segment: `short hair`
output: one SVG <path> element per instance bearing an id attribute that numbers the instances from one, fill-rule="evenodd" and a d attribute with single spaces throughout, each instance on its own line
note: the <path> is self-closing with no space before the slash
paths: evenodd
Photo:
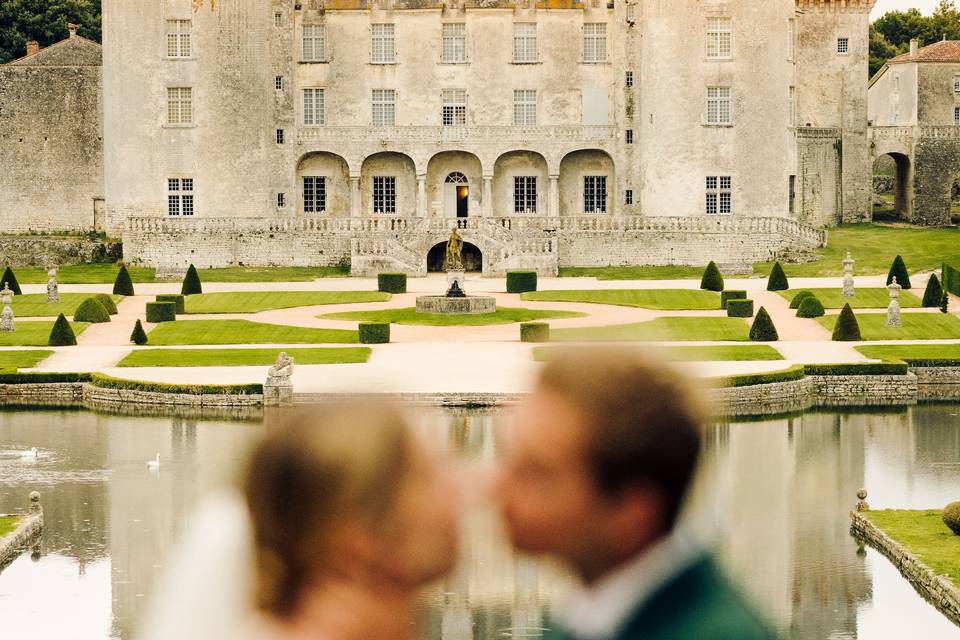
<path id="1" fill-rule="evenodd" d="M 689 381 L 670 367 L 635 349 L 606 347 L 576 347 L 558 350 L 551 356 L 540 374 L 539 388 L 555 393 L 576 407 L 585 421 L 587 455 L 592 477 L 602 493 L 612 497 L 626 489 L 645 483 L 656 484 L 666 498 L 665 529 L 673 528 L 698 463 L 703 423 L 701 404 Z"/>

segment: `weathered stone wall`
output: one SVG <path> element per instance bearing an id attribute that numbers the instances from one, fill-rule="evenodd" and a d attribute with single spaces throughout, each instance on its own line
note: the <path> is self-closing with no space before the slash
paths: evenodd
<path id="1" fill-rule="evenodd" d="M 873 405 L 896 406 L 916 404 L 918 397 L 918 378 L 909 372 L 906 376 L 890 375 L 809 376 L 818 406 L 869 406 Z"/>
<path id="2" fill-rule="evenodd" d="M 93 239 L 83 236 L 40 236 L 0 235 L 0 264 L 14 266 L 26 266 L 45 267 L 57 265 L 67 265 L 96 262 L 112 262 L 122 257 L 122 244 L 116 241 Z"/>
<path id="3" fill-rule="evenodd" d="M 913 222 L 935 226 L 948 226 L 951 222 L 952 187 L 957 175 L 960 171 L 960 137 L 954 135 L 950 137 L 922 137 L 914 142 L 914 158 Z"/>
<path id="4" fill-rule="evenodd" d="M 840 141 L 839 132 L 834 129 L 815 129 L 811 130 L 798 131 L 797 146 L 797 201 L 795 205 L 797 218 L 801 221 L 813 225 L 837 225 L 840 220 Z"/>
<path id="5" fill-rule="evenodd" d="M 741 387 L 711 389 L 709 396 L 712 415 L 721 416 L 754 415 L 771 415 L 801 411 L 813 406 L 814 400 L 812 395 L 814 390 L 810 379 L 806 378 L 800 380 Z"/>
<path id="6" fill-rule="evenodd" d="M 44 521 L 42 512 L 27 515 L 14 531 L 0 539 L 0 570 L 20 554 L 26 546 L 30 545 L 42 532 Z"/>

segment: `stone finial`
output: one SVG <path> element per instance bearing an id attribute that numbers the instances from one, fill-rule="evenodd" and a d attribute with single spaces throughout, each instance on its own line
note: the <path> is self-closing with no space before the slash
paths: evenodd
<path id="1" fill-rule="evenodd" d="M 41 510 L 40 500 L 41 498 L 40 493 L 36 491 L 32 491 L 29 495 L 30 505 L 30 511 L 34 513 Z"/>
<path id="2" fill-rule="evenodd" d="M 34 55 L 39 52 L 40 47 L 38 41 L 34 40 L 26 42 L 26 55 L 29 56 Z"/>
<path id="3" fill-rule="evenodd" d="M 278 356 L 276 363 L 269 368 L 267 378 L 263 388 L 264 403 L 268 405 L 276 405 L 289 404 L 292 400 L 293 388 L 291 378 L 294 371 L 294 359 L 285 352 L 281 352 Z"/>
<path id="4" fill-rule="evenodd" d="M 68 26 L 69 38 L 75 38 L 77 34 L 78 25 L 73 23 L 68 23 L 67 28 Z"/>
<path id="5" fill-rule="evenodd" d="M 869 504 L 866 501 L 867 496 L 868 494 L 866 488 L 860 488 L 857 492 L 858 501 L 856 507 L 856 512 L 865 512 L 870 510 Z"/>

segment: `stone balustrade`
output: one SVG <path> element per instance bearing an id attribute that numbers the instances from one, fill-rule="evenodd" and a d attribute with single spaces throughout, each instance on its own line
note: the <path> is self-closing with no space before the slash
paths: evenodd
<path id="1" fill-rule="evenodd" d="M 492 140 L 500 141 L 535 142 L 600 142 L 616 140 L 617 128 L 612 126 L 592 125 L 573 125 L 569 126 L 402 126 L 384 127 L 362 126 L 333 126 L 301 127 L 297 133 L 298 144 L 308 144 L 316 142 L 335 142 L 340 143 L 353 141 L 363 143 L 374 141 L 421 143 L 425 140 L 435 141 L 439 143 L 471 141 L 485 144 Z"/>

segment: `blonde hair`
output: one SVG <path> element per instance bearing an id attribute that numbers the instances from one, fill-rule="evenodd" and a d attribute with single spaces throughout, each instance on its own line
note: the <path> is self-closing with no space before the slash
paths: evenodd
<path id="1" fill-rule="evenodd" d="M 280 617 L 292 614 L 306 580 L 322 569 L 329 552 L 329 532 L 336 523 L 346 518 L 376 521 L 388 513 L 396 495 L 396 489 L 408 471 L 410 460 L 410 435 L 405 421 L 397 409 L 387 406 L 350 404 L 329 408 L 315 408 L 308 412 L 301 411 L 267 434 L 252 453 L 243 486 L 253 525 L 256 576 L 254 596 L 257 608 Z"/>

